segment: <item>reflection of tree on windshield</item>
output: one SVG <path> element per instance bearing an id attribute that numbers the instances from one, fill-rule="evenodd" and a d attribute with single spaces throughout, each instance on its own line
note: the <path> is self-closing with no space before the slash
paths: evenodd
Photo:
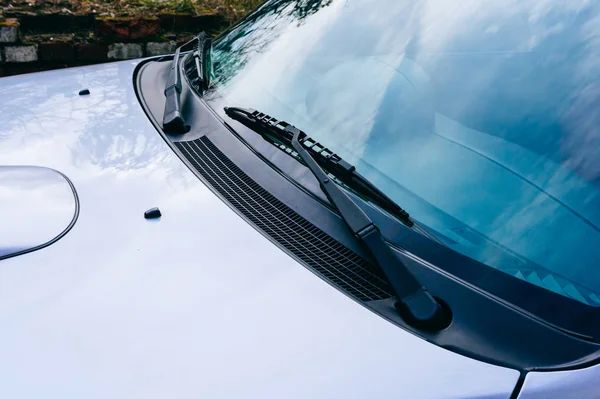
<path id="1" fill-rule="evenodd" d="M 249 21 L 254 21 L 268 14 L 276 14 L 285 9 L 289 9 L 289 14 L 300 22 L 301 22 L 307 17 L 317 12 L 321 8 L 331 4 L 332 0 L 272 0 L 274 1 L 269 1 L 261 7 L 254 13 L 253 13 L 246 19 Z"/>
<path id="2" fill-rule="evenodd" d="M 264 51 L 279 36 L 281 29 L 293 23 L 300 24 L 309 16 L 314 14 L 322 8 L 328 6 L 334 0 L 273 0 L 266 3 L 245 19 L 243 23 L 224 36 L 215 47 L 215 53 L 214 57 L 216 82 L 223 84 L 237 73 L 246 64 L 251 54 Z"/>
<path id="3" fill-rule="evenodd" d="M 303 21 L 306 17 L 315 13 L 321 8 L 326 6 L 330 4 L 334 0 L 299 0 L 295 1 L 294 8 L 292 11 L 292 15 L 296 16 L 299 21 Z"/>

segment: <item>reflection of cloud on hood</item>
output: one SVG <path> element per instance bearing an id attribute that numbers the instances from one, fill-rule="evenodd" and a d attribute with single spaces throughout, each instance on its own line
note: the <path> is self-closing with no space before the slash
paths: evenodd
<path id="1" fill-rule="evenodd" d="M 64 170 L 72 165 L 77 166 L 69 177 L 96 175 L 118 171 L 122 178 L 136 170 L 142 170 L 146 173 L 155 173 L 163 177 L 182 178 L 171 174 L 182 172 L 171 159 L 176 159 L 141 109 L 132 86 L 133 62 L 123 62 L 73 70 L 70 74 L 64 71 L 29 75 L 25 78 L 16 78 L 22 82 L 11 84 L 11 78 L 1 83 L 14 94 L 0 105 L 0 114 L 11 115 L 6 124 L 0 126 L 0 152 L 4 164 L 34 163 Z M 84 87 L 89 88 L 92 93 L 88 96 L 79 96 L 78 91 Z"/>

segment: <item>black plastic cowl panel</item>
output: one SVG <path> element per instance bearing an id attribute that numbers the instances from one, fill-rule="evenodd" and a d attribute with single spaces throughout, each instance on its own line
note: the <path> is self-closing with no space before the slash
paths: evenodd
<path id="1" fill-rule="evenodd" d="M 205 135 L 204 136 L 196 140 L 187 142 L 175 142 L 176 146 L 201 175 L 224 197 L 260 229 L 322 276 L 354 298 L 361 301 L 383 300 L 392 297 L 389 285 L 384 276 L 368 262 L 303 218 L 260 186 L 224 155 Z"/>

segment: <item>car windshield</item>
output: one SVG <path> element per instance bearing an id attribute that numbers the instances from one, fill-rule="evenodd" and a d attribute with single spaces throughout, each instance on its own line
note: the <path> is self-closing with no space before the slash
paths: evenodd
<path id="1" fill-rule="evenodd" d="M 600 150 L 600 3 L 586 0 L 464 0 L 271 0 L 219 39 L 214 45 L 214 90 L 206 95 L 209 101 L 254 108 L 299 127 L 347 160 L 415 218 L 436 233 L 449 247 L 490 267 L 591 306 L 600 306 Z"/>

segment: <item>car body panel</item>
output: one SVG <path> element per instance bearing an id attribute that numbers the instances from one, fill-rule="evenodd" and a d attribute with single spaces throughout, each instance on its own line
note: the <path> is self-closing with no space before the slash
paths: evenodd
<path id="1" fill-rule="evenodd" d="M 132 77 L 137 60 L 118 63 L 0 79 L 2 125 L 0 129 L 0 165 L 37 165 L 62 171 L 73 183 L 80 198 L 80 218 L 67 235 L 47 248 L 0 261 L 0 392 L 3 397 L 19 398 L 248 397 L 396 397 L 427 398 L 509 398 L 519 376 L 517 371 L 480 362 L 437 347 L 397 327 L 348 298 L 296 262 L 241 219 L 196 178 L 174 154 L 143 113 L 133 90 Z M 144 220 L 144 211 L 157 205 L 163 213 L 161 220 Z M 88 97 L 76 94 L 85 87 L 92 92 Z"/>
<path id="2" fill-rule="evenodd" d="M 600 365 L 597 365 L 581 370 L 560 371 L 547 373 L 539 372 L 532 372 L 527 375 L 517 399 L 595 399 L 600 398 Z"/>

